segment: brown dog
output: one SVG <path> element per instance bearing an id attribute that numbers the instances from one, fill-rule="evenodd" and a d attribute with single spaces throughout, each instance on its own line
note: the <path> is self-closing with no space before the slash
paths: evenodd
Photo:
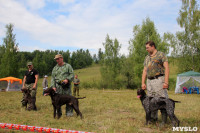
<path id="1" fill-rule="evenodd" d="M 24 99 L 23 99 L 25 103 L 25 106 L 28 111 L 33 110 L 35 110 L 36 112 L 37 108 L 35 102 L 36 102 L 35 98 L 32 98 L 30 92 L 30 90 L 26 89 L 21 89 L 21 90 L 24 94 Z M 28 103 L 30 106 L 27 108 Z"/>
<path id="2" fill-rule="evenodd" d="M 58 120 L 61 116 L 60 109 L 61 111 L 61 106 L 65 104 L 67 104 L 71 106 L 75 111 L 77 114 L 78 117 L 80 114 L 81 119 L 83 118 L 82 114 L 79 109 L 79 104 L 78 99 L 83 99 L 87 97 L 77 98 L 76 97 L 65 94 L 62 95 L 55 93 L 56 92 L 52 89 L 54 88 L 49 88 L 44 91 L 44 95 L 50 95 L 51 98 L 54 111 L 54 118 L 56 117 L 56 113 L 57 115 Z"/>

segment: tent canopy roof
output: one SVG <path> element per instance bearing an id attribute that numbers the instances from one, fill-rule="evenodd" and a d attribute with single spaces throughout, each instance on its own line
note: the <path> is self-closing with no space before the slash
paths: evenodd
<path id="1" fill-rule="evenodd" d="M 180 76 L 200 76 L 200 73 L 192 71 L 190 71 L 183 73 L 177 75 Z"/>
<path id="2" fill-rule="evenodd" d="M 1 78 L 0 81 L 5 81 L 9 82 L 9 80 L 12 84 L 14 81 L 18 81 L 21 85 L 22 83 L 22 79 L 20 79 L 13 77 L 8 77 L 4 78 Z"/>

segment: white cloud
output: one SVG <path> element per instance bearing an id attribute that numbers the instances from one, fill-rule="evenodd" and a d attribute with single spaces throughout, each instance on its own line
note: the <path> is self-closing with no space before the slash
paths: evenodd
<path id="1" fill-rule="evenodd" d="M 27 5 L 15 0 L 5 0 L 7 1 L 0 0 L 0 27 L 4 27 L 7 23 L 13 23 L 16 29 L 21 31 L 34 40 L 36 40 L 41 43 L 39 44 L 46 45 L 42 47 L 38 46 L 35 48 L 42 49 L 46 47 L 49 49 L 52 46 L 57 46 L 74 47 L 88 49 L 94 49 L 103 48 L 102 44 L 105 40 L 106 35 L 109 34 L 112 40 L 113 39 L 117 38 L 122 47 L 121 49 L 122 53 L 128 53 L 127 46 L 128 48 L 128 42 L 132 36 L 132 32 L 133 26 L 137 24 L 141 25 L 142 20 L 144 20 L 148 16 L 155 21 L 155 25 L 159 32 L 174 31 L 174 27 L 178 27 L 175 20 L 171 23 L 158 19 L 162 18 L 162 19 L 170 17 L 170 19 L 174 19 L 173 16 L 176 16 L 177 6 L 172 4 L 177 4 L 179 3 L 172 0 L 154 0 L 156 1 L 143 0 L 127 1 L 127 3 L 123 1 L 117 0 L 106 0 L 82 1 L 76 2 L 73 0 L 32 0 L 28 1 L 28 7 L 32 8 L 28 11 Z M 49 2 L 59 3 L 62 6 L 55 7 L 48 10 L 46 8 Z M 46 18 L 44 14 L 39 14 L 40 10 L 48 14 Z M 2 31 L 0 31 L 0 38 L 2 35 Z M 39 10 L 38 12 L 33 10 Z M 51 19 L 47 18 L 50 17 Z M 28 49 L 29 47 L 25 48 Z"/>
<path id="2" fill-rule="evenodd" d="M 32 10 L 36 10 L 44 7 L 45 5 L 45 1 L 43 0 L 25 0 L 25 3 L 26 1 L 28 5 Z"/>
<path id="3" fill-rule="evenodd" d="M 31 52 L 35 50 L 45 51 L 46 49 L 36 46 L 30 46 L 26 45 L 24 46 L 20 45 L 17 47 L 21 50 L 19 51 L 31 51 Z"/>
<path id="4" fill-rule="evenodd" d="M 75 1 L 73 0 L 49 0 L 51 1 L 62 4 L 62 5 L 66 5 L 70 3 L 73 3 Z"/>
<path id="5" fill-rule="evenodd" d="M 0 30 L 0 37 L 5 35 L 5 32 L 7 31 L 3 30 Z M 5 29 L 5 25 L 4 27 L 1 23 L 0 25 L 0 29 Z"/>

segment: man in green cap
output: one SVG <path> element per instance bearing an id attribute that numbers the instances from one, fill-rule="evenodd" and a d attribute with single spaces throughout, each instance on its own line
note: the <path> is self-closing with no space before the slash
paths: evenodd
<path id="1" fill-rule="evenodd" d="M 39 74 L 37 70 L 33 68 L 33 64 L 32 62 L 28 62 L 27 65 L 28 69 L 25 73 L 23 81 L 23 85 L 22 87 L 23 89 L 27 89 L 30 90 L 30 94 L 32 99 L 31 101 L 36 101 L 36 97 L 37 87 L 38 78 Z M 29 104 L 28 110 L 37 110 L 36 105 L 35 107 L 35 103 L 30 103 L 32 104 Z M 23 98 L 21 102 L 22 102 L 22 106 L 25 106 L 24 94 L 23 93 Z"/>
<path id="2" fill-rule="evenodd" d="M 70 64 L 64 62 L 63 60 L 63 56 L 61 54 L 57 54 L 59 55 L 56 55 L 54 59 L 56 60 L 57 64 L 53 69 L 52 72 L 51 87 L 57 92 L 55 93 L 61 94 L 65 94 L 72 95 L 71 90 L 71 83 L 74 78 L 74 74 L 73 69 Z M 73 108 L 70 106 L 66 104 L 66 116 L 70 116 L 69 117 L 73 115 Z M 62 112 L 61 113 L 62 115 Z"/>

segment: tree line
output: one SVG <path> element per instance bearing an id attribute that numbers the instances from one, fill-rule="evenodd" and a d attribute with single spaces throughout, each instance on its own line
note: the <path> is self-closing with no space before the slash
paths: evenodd
<path id="1" fill-rule="evenodd" d="M 0 77 L 12 75 L 18 77 L 23 75 L 26 68 L 26 61 L 33 61 L 34 66 L 38 69 L 41 75 L 48 74 L 50 75 L 52 69 L 56 63 L 53 59 L 56 54 L 61 53 L 64 57 L 64 61 L 72 65 L 73 69 L 79 69 L 90 66 L 93 62 L 101 65 L 101 70 L 100 68 L 102 78 L 97 85 L 96 83 L 89 87 L 105 88 L 111 88 L 115 89 L 124 88 L 136 88 L 141 86 L 141 77 L 143 68 L 143 64 L 145 57 L 147 54 L 145 47 L 145 43 L 150 40 L 154 41 L 156 45 L 158 50 L 163 52 L 167 55 L 170 55 L 169 60 L 174 62 L 179 68 L 178 72 L 182 72 L 191 70 L 196 71 L 200 71 L 200 10 L 196 0 L 182 0 L 182 6 L 179 12 L 179 15 L 177 19 L 177 22 L 183 30 L 179 31 L 174 34 L 170 33 L 165 33 L 161 36 L 158 32 L 153 21 L 149 18 L 147 18 L 143 21 L 141 25 L 135 25 L 133 28 L 133 37 L 129 41 L 129 54 L 125 56 L 120 54 L 121 45 L 117 38 L 112 39 L 107 35 L 103 44 L 104 50 L 99 49 L 98 54 L 91 55 L 89 50 L 85 50 L 81 49 L 75 52 L 71 53 L 68 51 L 56 51 L 50 50 L 42 51 L 36 50 L 32 52 L 18 52 L 18 45 L 15 41 L 15 35 L 12 35 L 13 25 L 6 25 L 7 30 L 6 35 L 4 39 L 4 43 L 0 46 Z M 174 79 L 170 79 L 169 82 L 170 86 L 175 86 L 175 82 Z"/>
<path id="2" fill-rule="evenodd" d="M 7 26 L 6 24 L 7 33 L 6 31 L 6 36 L 3 40 L 3 44 L 1 45 L 0 46 L 0 78 L 6 77 L 8 76 L 12 76 L 20 78 L 23 78 L 24 74 L 27 69 L 27 62 L 33 62 L 34 67 L 39 71 L 41 77 L 42 76 L 46 75 L 50 75 L 53 68 L 56 64 L 56 60 L 55 62 L 54 58 L 56 54 L 62 54 L 65 62 L 71 64 L 74 70 L 75 69 L 79 69 L 84 68 L 90 66 L 93 62 L 93 58 L 88 49 L 86 50 L 81 49 L 70 53 L 69 50 L 65 51 L 52 50 L 48 50 L 44 51 L 36 50 L 32 52 L 27 52 L 19 51 L 18 47 L 18 43 L 16 43 L 15 34 L 13 34 L 13 29 L 14 25 L 10 24 L 8 24 Z"/>

